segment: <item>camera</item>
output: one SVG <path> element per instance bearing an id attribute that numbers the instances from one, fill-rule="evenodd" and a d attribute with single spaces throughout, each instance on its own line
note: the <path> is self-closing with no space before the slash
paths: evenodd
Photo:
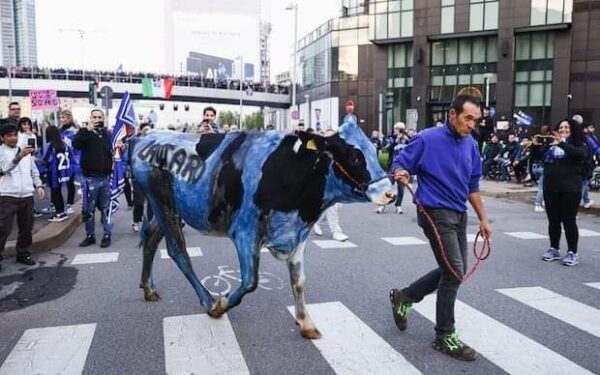
<path id="1" fill-rule="evenodd" d="M 32 138 L 29 138 L 27 141 L 28 147 L 34 148 L 35 150 L 36 146 L 36 140 Z"/>
<path id="2" fill-rule="evenodd" d="M 554 140 L 554 137 L 552 136 L 537 135 L 536 138 L 537 138 L 539 143 L 544 146 L 551 144 Z"/>

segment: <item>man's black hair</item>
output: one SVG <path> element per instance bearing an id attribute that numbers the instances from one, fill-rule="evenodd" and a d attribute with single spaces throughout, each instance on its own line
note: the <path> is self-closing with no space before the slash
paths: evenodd
<path id="1" fill-rule="evenodd" d="M 460 115 L 464 109 L 464 104 L 468 102 L 473 104 L 479 107 L 481 107 L 481 98 L 476 96 L 468 95 L 460 95 L 456 96 L 451 105 L 451 109 L 454 109 L 457 115 Z"/>
<path id="2" fill-rule="evenodd" d="M 210 106 L 203 108 L 203 115 L 205 115 L 207 111 L 212 111 L 216 117 L 217 113 L 217 112 L 215 108 L 211 106 Z"/>
<path id="3" fill-rule="evenodd" d="M 8 107 L 10 110 L 10 107 L 14 105 L 18 105 L 20 108 L 20 103 L 16 101 L 12 101 L 14 102 L 10 102 Z"/>
<path id="4" fill-rule="evenodd" d="M 13 125 L 14 124 L 5 123 L 4 125 L 0 126 L 0 136 L 4 137 L 3 136 L 13 133 L 17 134 L 17 126 Z"/>

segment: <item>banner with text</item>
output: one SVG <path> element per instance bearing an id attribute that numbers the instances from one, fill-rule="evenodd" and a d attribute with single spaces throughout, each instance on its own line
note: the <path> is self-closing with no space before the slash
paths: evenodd
<path id="1" fill-rule="evenodd" d="M 32 110 L 55 110 L 59 105 L 59 103 L 56 90 L 29 90 L 29 96 Z"/>

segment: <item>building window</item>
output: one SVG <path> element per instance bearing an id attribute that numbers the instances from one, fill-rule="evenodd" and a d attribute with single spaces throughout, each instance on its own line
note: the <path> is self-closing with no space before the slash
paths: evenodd
<path id="1" fill-rule="evenodd" d="M 358 46 L 348 46 L 346 47 L 332 48 L 333 76 L 333 80 L 358 80 Z"/>
<path id="2" fill-rule="evenodd" d="M 454 26 L 455 4 L 455 0 L 441 0 L 441 34 L 451 33 L 455 32 L 454 31 Z"/>
<path id="3" fill-rule="evenodd" d="M 371 0 L 369 3 L 369 13 L 371 18 L 369 35 L 372 39 L 377 40 L 394 39 L 413 36 L 414 0 Z"/>
<path id="4" fill-rule="evenodd" d="M 469 30 L 472 31 L 491 30 L 498 29 L 499 0 L 470 0 L 470 17 L 469 15 L 470 25 Z"/>
<path id="5" fill-rule="evenodd" d="M 408 43 L 403 44 L 392 45 L 388 47 L 388 88 L 413 87 L 412 70 L 414 64 L 412 44 Z"/>
<path id="6" fill-rule="evenodd" d="M 563 23 L 571 23 L 572 21 L 573 0 L 531 0 L 531 26 L 541 25 Z"/>
<path id="7" fill-rule="evenodd" d="M 518 34 L 516 37 L 515 48 L 515 94 L 514 105 L 516 110 L 521 110 L 536 117 L 537 122 L 547 122 L 550 117 L 550 111 L 552 88 L 553 68 L 554 46 L 554 34 L 545 32 L 535 32 L 537 33 Z"/>
<path id="8" fill-rule="evenodd" d="M 482 37 L 451 39 L 436 41 L 431 44 L 431 62 L 430 75 L 431 79 L 429 93 L 429 102 L 450 103 L 460 88 L 467 86 L 475 86 L 485 93 L 485 81 L 487 76 L 490 84 L 490 101 L 495 102 L 495 86 L 497 79 L 497 36 Z"/>

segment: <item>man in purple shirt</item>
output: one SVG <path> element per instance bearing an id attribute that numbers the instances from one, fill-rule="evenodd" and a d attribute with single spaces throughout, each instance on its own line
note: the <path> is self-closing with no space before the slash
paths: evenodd
<path id="1" fill-rule="evenodd" d="M 467 266 L 467 210 L 466 201 L 468 200 L 479 217 L 481 234 L 488 239 L 491 235 L 491 229 L 479 194 L 479 180 L 481 176 L 481 161 L 477 143 L 470 135 L 481 116 L 480 95 L 469 92 L 456 96 L 449 113 L 449 121 L 443 126 L 431 128 L 423 131 L 413 138 L 406 148 L 394 158 L 391 170 L 395 173 L 394 178 L 399 183 L 408 184 L 410 175 L 417 175 L 419 183 L 416 197 L 423 206 L 435 224 L 440 235 L 446 257 L 455 272 L 448 269 L 443 259 L 436 235 L 424 214 L 418 212 L 418 223 L 423 229 L 432 247 L 438 267 L 404 289 L 391 289 L 390 294 L 394 320 L 399 329 L 403 331 L 407 326 L 407 316 L 413 304 L 419 302 L 427 295 L 437 290 L 436 338 L 433 344 L 434 348 L 456 359 L 470 361 L 476 359 L 476 352 L 459 339 L 454 326 L 454 305 L 461 281 L 456 276 L 464 277 Z"/>

